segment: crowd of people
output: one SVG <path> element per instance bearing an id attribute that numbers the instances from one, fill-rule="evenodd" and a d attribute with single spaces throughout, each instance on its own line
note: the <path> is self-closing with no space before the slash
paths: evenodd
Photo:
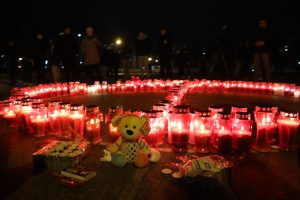
<path id="1" fill-rule="evenodd" d="M 274 46 L 272 35 L 268 28 L 268 24 L 266 20 L 262 19 L 258 21 L 257 30 L 251 39 L 245 41 L 237 40 L 231 35 L 226 26 L 224 26 L 216 33 L 216 42 L 212 51 L 202 52 L 198 56 L 194 57 L 192 51 L 185 42 L 180 48 L 176 48 L 175 43 L 170 32 L 166 27 L 162 27 L 159 31 L 156 40 L 151 40 L 146 31 L 142 30 L 138 32 L 132 44 L 128 44 L 121 47 L 117 45 L 106 45 L 96 36 L 93 26 L 86 27 L 84 38 L 79 38 L 75 36 L 70 26 L 66 26 L 63 31 L 58 37 L 50 38 L 46 36 L 42 31 L 36 33 L 33 39 L 28 32 L 24 31 L 18 39 L 12 38 L 7 41 L 3 50 L 6 59 L 5 60 L 9 70 L 11 84 L 15 85 L 18 80 L 22 80 L 24 84 L 36 84 L 48 82 L 55 82 L 84 81 L 91 84 L 95 81 L 103 81 L 113 77 L 117 78 L 120 67 L 124 68 L 124 75 L 128 75 L 128 68 L 134 68 L 138 70 L 141 78 L 149 78 L 152 76 L 151 57 L 156 54 L 159 62 L 159 71 L 157 78 L 167 79 L 168 78 L 188 78 L 229 79 L 244 79 L 258 81 L 272 81 L 272 67 L 271 63 L 272 53 Z M 46 64 L 51 70 L 51 79 L 46 77 Z M 196 73 L 191 70 L 196 67 Z M 124 65 L 124 59 L 128 60 Z M 33 74 L 37 75 L 33 80 Z"/>

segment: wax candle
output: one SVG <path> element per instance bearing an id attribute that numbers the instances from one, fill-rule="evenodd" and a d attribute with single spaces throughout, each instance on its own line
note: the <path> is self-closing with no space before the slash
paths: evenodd
<path id="1" fill-rule="evenodd" d="M 232 147 L 232 132 L 228 130 L 226 130 L 222 128 L 223 129 L 217 130 L 215 130 L 215 134 L 217 135 L 217 140 L 216 146 L 218 151 L 223 153 L 227 153 L 227 152 L 231 151 Z"/>
<path id="2" fill-rule="evenodd" d="M 110 142 L 113 143 L 120 137 L 120 135 L 116 126 L 115 128 L 110 122 L 109 127 L 109 132 Z"/>
<path id="3" fill-rule="evenodd" d="M 77 140 L 81 140 L 83 139 L 84 125 L 84 121 L 83 106 L 81 105 L 75 104 L 71 104 L 70 107 L 70 113 L 69 117 L 70 121 L 70 127 L 72 134 L 72 139 Z"/>
<path id="4" fill-rule="evenodd" d="M 282 111 L 278 120 L 277 121 L 278 125 L 279 141 L 279 146 L 281 150 L 289 151 L 290 150 L 294 150 L 298 148 L 299 146 L 299 132 L 298 134 L 299 126 L 299 120 L 298 113 L 286 112 Z"/>
<path id="5" fill-rule="evenodd" d="M 235 150 L 239 152 L 249 152 L 249 151 L 251 147 L 251 136 L 252 132 L 243 130 L 235 130 L 237 131 L 233 131 L 232 145 Z"/>
<path id="6" fill-rule="evenodd" d="M 94 105 L 89 105 L 87 106 L 86 107 L 85 128 L 84 138 L 91 142 L 93 144 L 98 144 L 101 142 L 100 131 L 101 124 L 100 123 L 102 120 L 102 115 L 98 106 Z"/>
<path id="7" fill-rule="evenodd" d="M 195 148 L 196 152 L 204 153 L 208 153 L 209 152 L 210 144 L 210 139 L 212 131 L 212 130 L 205 129 L 204 125 L 203 125 L 200 130 L 195 130 L 194 132 L 195 144 Z"/>
<path id="8" fill-rule="evenodd" d="M 162 128 L 160 124 L 160 115 L 159 117 L 160 112 L 158 111 L 153 110 L 144 111 L 146 112 L 144 113 L 148 116 L 150 128 L 150 132 L 149 133 L 146 137 L 146 141 L 148 142 L 151 147 L 155 147 L 163 143 L 163 139 Z"/>
<path id="9" fill-rule="evenodd" d="M 170 125 L 171 139 L 172 147 L 173 151 L 178 152 L 186 152 L 188 144 L 190 131 L 190 126 L 191 116 L 189 112 L 189 106 L 187 105 L 177 105 L 179 106 L 174 106 L 173 109 L 172 113 L 170 117 Z"/>
<path id="10" fill-rule="evenodd" d="M 256 130 L 256 135 L 254 149 L 260 152 L 267 152 L 271 151 L 270 141 L 269 137 L 273 131 L 272 126 L 271 126 L 268 124 L 261 123 L 257 123 Z"/>

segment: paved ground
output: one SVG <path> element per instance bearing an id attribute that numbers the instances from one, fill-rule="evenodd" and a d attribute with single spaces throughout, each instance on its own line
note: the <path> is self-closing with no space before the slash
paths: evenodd
<path id="1" fill-rule="evenodd" d="M 103 146 L 94 146 L 83 163 L 84 165 L 97 170 L 97 176 L 85 185 L 76 189 L 63 186 L 57 183 L 55 179 L 49 175 L 49 171 L 32 171 L 32 154 L 43 141 L 18 131 L 14 128 L 7 127 L 5 123 L 1 121 L 0 138 L 0 199 L 144 199 L 153 199 L 157 200 L 164 199 L 250 199 L 300 199 L 300 173 L 298 161 L 298 152 L 255 153 L 241 154 L 232 153 L 223 155 L 233 163 L 232 171 L 228 171 L 213 179 L 198 179 L 194 182 L 189 182 L 184 179 L 176 180 L 164 175 L 160 172 L 169 161 L 174 162 L 177 154 L 167 151 L 169 146 L 165 145 L 160 162 L 154 163 L 143 169 L 138 169 L 131 165 L 121 168 L 115 168 L 109 163 L 100 162 Z M 221 104 L 225 105 L 241 103 L 253 107 L 254 103 L 278 103 L 282 108 L 289 107 L 300 110 L 299 100 L 282 97 L 276 97 L 256 95 L 238 95 L 231 93 L 214 93 L 204 92 L 202 93 L 192 93 L 186 96 L 186 102 L 197 108 L 203 108 L 213 104 Z M 126 108 L 149 108 L 165 96 L 165 92 L 156 93 L 148 92 L 136 94 L 124 93 L 88 95 L 90 96 L 64 97 L 64 101 L 71 101 L 75 103 L 98 104 L 103 112 L 107 112 L 109 105 L 122 105 Z M 102 137 L 107 139 L 107 126 L 102 123 Z"/>

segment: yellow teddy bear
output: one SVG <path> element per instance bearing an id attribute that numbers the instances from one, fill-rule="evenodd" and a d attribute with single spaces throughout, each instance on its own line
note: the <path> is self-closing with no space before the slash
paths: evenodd
<path id="1" fill-rule="evenodd" d="M 112 121 L 112 125 L 117 128 L 117 129 L 120 134 L 120 136 L 115 143 L 108 144 L 106 148 L 112 155 L 112 162 L 115 166 L 122 167 L 126 165 L 126 163 L 134 163 L 138 167 L 144 167 L 148 165 L 149 161 L 156 162 L 160 159 L 160 153 L 158 150 L 150 148 L 144 139 L 144 137 L 150 132 L 150 128 L 147 115 L 140 117 L 136 115 L 132 114 L 128 114 L 124 115 L 118 115 L 114 117 Z"/>

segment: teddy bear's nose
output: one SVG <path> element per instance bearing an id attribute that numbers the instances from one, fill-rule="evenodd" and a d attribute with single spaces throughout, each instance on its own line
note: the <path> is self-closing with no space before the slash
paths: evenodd
<path id="1" fill-rule="evenodd" d="M 131 130 L 126 130 L 126 133 L 129 135 L 133 135 L 134 132 Z"/>

